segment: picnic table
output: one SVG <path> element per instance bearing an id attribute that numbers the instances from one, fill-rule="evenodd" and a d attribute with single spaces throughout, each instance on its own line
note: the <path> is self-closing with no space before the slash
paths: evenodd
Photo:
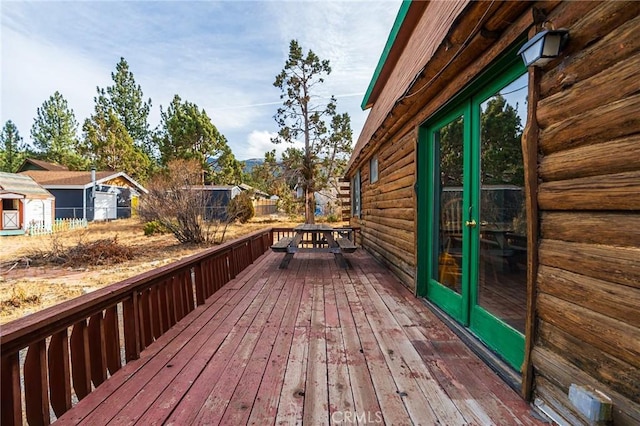
<path id="1" fill-rule="evenodd" d="M 284 237 L 271 246 L 272 251 L 286 253 L 279 267 L 281 269 L 286 269 L 290 261 L 297 252 L 321 252 L 334 254 L 336 261 L 340 267 L 347 268 L 348 265 L 342 253 L 353 253 L 357 248 L 354 241 L 349 238 L 353 233 L 353 229 L 349 228 L 334 228 L 325 224 L 302 224 L 294 228 L 295 234 L 291 237 Z"/>

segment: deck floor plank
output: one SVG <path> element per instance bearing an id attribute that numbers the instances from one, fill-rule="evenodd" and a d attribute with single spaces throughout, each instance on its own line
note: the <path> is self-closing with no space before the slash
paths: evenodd
<path id="1" fill-rule="evenodd" d="M 300 253 L 292 259 L 288 269 L 278 269 L 281 255 L 268 252 L 143 351 L 141 358 L 126 365 L 57 421 L 61 424 L 256 424 L 306 424 L 375 423 L 383 420 L 388 424 L 541 424 L 530 415 L 530 407 L 483 363 L 429 310 L 368 254 L 362 250 L 348 256 L 351 268 L 338 268 L 331 254 Z"/>
<path id="2" fill-rule="evenodd" d="M 356 278 L 352 280 L 356 291 L 363 307 L 374 337 L 385 361 L 397 385 L 397 391 L 405 405 L 411 419 L 424 419 L 424 424 L 438 424 L 438 410 L 442 410 L 446 407 L 438 407 L 423 392 L 417 380 L 417 374 L 413 374 L 411 369 L 406 361 L 407 351 L 401 349 L 402 339 L 400 339 L 402 332 L 398 329 L 394 319 L 384 311 L 368 293 L 363 282 L 366 278 L 363 272 L 359 270 L 354 272 Z M 457 409 L 453 408 L 451 418 L 457 413 Z M 444 422 L 442 424 L 455 424 L 450 422 Z"/>
<path id="3" fill-rule="evenodd" d="M 365 353 L 364 347 L 371 342 L 366 339 L 367 335 L 361 332 L 363 339 L 361 340 L 355 318 L 363 314 L 362 308 L 354 297 L 349 298 L 346 293 L 350 290 L 347 275 L 341 275 L 340 280 L 336 282 L 335 290 L 336 294 L 336 301 L 339 311 L 340 321 L 346 355 L 347 366 L 355 408 L 350 414 L 363 415 L 370 413 L 382 413 L 381 406 L 378 400 L 372 377 L 377 367 L 382 373 L 381 377 L 390 382 L 391 393 L 395 394 L 395 387 L 388 371 L 380 362 L 381 357 L 376 360 L 372 350 Z M 391 397 L 384 400 L 382 405 L 386 407 L 385 418 L 390 424 L 395 422 L 389 422 L 389 419 L 407 419 L 407 414 L 400 399 Z M 401 415 L 394 417 L 399 411 Z M 394 406 L 394 410 L 389 406 Z"/>
<path id="4" fill-rule="evenodd" d="M 279 330 L 283 328 L 283 320 L 286 308 L 295 295 L 286 291 L 282 291 L 286 286 L 284 279 L 278 279 L 279 285 L 275 285 L 274 289 L 278 295 L 278 299 L 266 323 L 251 359 L 251 364 L 247 366 L 240 380 L 243 385 L 236 387 L 220 422 L 222 424 L 247 424 L 257 398 L 266 396 L 258 392 L 266 373 L 268 363 L 277 348 Z"/>
<path id="5" fill-rule="evenodd" d="M 361 271 L 360 280 L 373 306 L 380 315 L 378 320 L 380 328 L 383 330 L 382 337 L 390 343 L 397 342 L 395 346 L 401 357 L 427 399 L 430 403 L 433 410 L 442 424 L 465 424 L 464 411 L 471 416 L 465 421 L 486 424 L 482 419 L 478 419 L 473 410 L 468 410 L 463 401 L 454 402 L 449 396 L 446 391 L 434 378 L 428 368 L 424 369 L 424 363 L 415 348 L 407 337 L 406 331 L 396 317 L 400 316 L 402 323 L 407 317 L 395 302 L 379 285 L 374 287 L 370 280 L 377 281 L 374 277 L 368 275 L 366 271 Z"/>
<path id="6" fill-rule="evenodd" d="M 208 342 L 201 349 L 198 354 L 199 361 L 193 370 L 199 371 L 195 378 L 190 374 L 187 382 L 184 377 L 179 378 L 181 382 L 186 382 L 187 385 L 191 384 L 183 397 L 168 418 L 166 423 L 179 425 L 193 422 L 201 408 L 205 404 L 216 385 L 224 384 L 220 379 L 224 372 L 229 370 L 234 357 L 240 356 L 247 350 L 256 334 L 246 337 L 250 325 L 257 315 L 267 295 L 262 286 L 257 295 L 253 297 L 249 306 L 240 318 L 232 317 L 223 320 L 224 327 L 216 332 Z M 262 277 L 259 282 L 265 281 Z"/>
<path id="7" fill-rule="evenodd" d="M 173 412 L 176 402 L 182 401 L 182 396 L 188 391 L 191 396 L 197 394 L 190 389 L 201 375 L 213 356 L 219 356 L 218 351 L 224 348 L 235 349 L 237 340 L 241 339 L 246 328 L 237 327 L 237 322 L 249 316 L 251 307 L 255 305 L 260 294 L 264 293 L 266 286 L 266 280 L 256 276 L 253 281 L 247 281 L 251 286 L 249 290 L 235 306 L 227 305 L 232 310 L 226 315 L 222 314 L 211 319 L 194 337 L 186 346 L 181 347 L 176 356 L 145 385 L 120 411 L 118 415 L 114 420 L 114 424 L 127 423 L 127 419 L 136 419 L 145 415 L 145 422 L 162 421 Z M 150 407 L 147 414 L 140 407 Z M 221 316 L 226 321 L 217 321 Z"/>
<path id="8" fill-rule="evenodd" d="M 302 279 L 298 277 L 299 272 L 303 274 L 307 270 L 298 263 L 296 267 L 288 268 L 292 272 L 287 278 L 284 284 L 288 290 L 281 293 L 289 295 L 281 324 L 269 359 L 256 395 L 248 422 L 248 424 L 257 425 L 273 424 L 277 414 L 280 397 L 293 338 L 297 313 L 299 309 L 304 283 Z"/>

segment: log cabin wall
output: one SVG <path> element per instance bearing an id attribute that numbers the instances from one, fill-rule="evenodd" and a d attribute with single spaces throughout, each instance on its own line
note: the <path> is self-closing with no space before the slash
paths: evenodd
<path id="1" fill-rule="evenodd" d="M 534 236 L 530 241 L 532 272 L 529 282 L 529 314 L 526 338 L 527 350 L 523 380 L 523 394 L 573 424 L 588 423 L 567 398 L 571 383 L 591 385 L 613 399 L 613 424 L 620 425 L 640 424 L 640 78 L 640 2 L 473 2 L 465 5 L 445 32 L 432 35 L 443 41 L 417 74 L 411 74 L 411 83 L 403 89 L 394 73 L 410 70 L 411 49 L 405 46 L 387 81 L 383 82 L 350 162 L 347 176 L 352 177 L 358 169 L 362 174 L 362 216 L 351 218 L 352 224 L 361 226 L 364 247 L 389 266 L 408 287 L 415 288 L 415 195 L 413 191 L 416 169 L 415 150 L 418 127 L 479 74 L 521 36 L 534 34 L 545 19 L 570 30 L 570 41 L 561 59 L 530 72 L 535 94 L 529 107 L 532 121 L 525 144 L 533 159 L 531 184 Z M 411 37 L 430 38 L 418 30 L 423 19 L 438 19 L 431 2 L 423 10 Z M 370 185 L 368 160 L 375 154 L 379 157 L 379 182 Z M 475 25 L 482 25 L 482 30 L 470 36 Z"/>
<path id="2" fill-rule="evenodd" d="M 414 189 L 415 177 L 415 133 L 412 132 L 396 141 L 384 144 L 377 152 L 378 164 L 378 181 L 370 184 L 370 169 L 368 161 L 361 170 L 361 182 L 362 204 L 361 217 L 357 223 L 361 226 L 362 243 L 372 255 L 391 269 L 400 279 L 403 284 L 413 290 L 415 289 L 414 211 L 416 202 Z"/>
<path id="3" fill-rule="evenodd" d="M 580 6 L 570 2 L 561 4 L 546 18 L 558 28 L 564 27 L 570 30 L 570 41 L 559 63 L 545 67 L 540 71 L 536 112 L 538 131 L 538 205 L 540 216 L 536 311 L 538 320 L 532 355 L 535 395 L 573 424 L 586 423 L 586 419 L 574 409 L 568 397 L 570 384 L 589 384 L 612 398 L 614 406 L 614 425 L 640 424 L 640 71 L 640 4 L 621 2 L 588 3 Z"/>

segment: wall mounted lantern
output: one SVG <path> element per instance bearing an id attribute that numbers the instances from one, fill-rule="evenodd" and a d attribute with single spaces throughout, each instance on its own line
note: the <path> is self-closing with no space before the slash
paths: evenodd
<path id="1" fill-rule="evenodd" d="M 521 56 L 526 66 L 542 66 L 559 56 L 569 37 L 569 31 L 565 29 L 549 30 L 546 29 L 538 33 L 527 42 L 517 53 Z"/>

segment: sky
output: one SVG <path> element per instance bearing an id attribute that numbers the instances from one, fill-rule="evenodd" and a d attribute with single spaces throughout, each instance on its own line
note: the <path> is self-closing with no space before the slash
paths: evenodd
<path id="1" fill-rule="evenodd" d="M 285 144 L 273 145 L 269 140 L 279 130 L 273 117 L 281 103 L 280 90 L 272 85 L 276 76 L 283 68 L 288 55 L 289 42 L 296 38 L 305 51 L 311 49 L 321 58 L 330 60 L 332 71 L 316 94 L 321 97 L 337 96 L 337 112 L 348 112 L 351 117 L 355 144 L 368 114 L 359 107 L 372 77 L 402 0 L 366 1 L 133 1 L 2 1 L 0 5 L 1 91 L 0 120 L 2 127 L 9 119 L 14 122 L 25 142 L 31 142 L 30 133 L 37 109 L 58 90 L 68 102 L 80 126 L 93 113 L 96 88 L 113 85 L 111 75 L 121 57 L 125 58 L 146 98 L 151 98 L 150 127 L 155 128 L 160 122 L 160 106 L 166 109 L 175 94 L 203 108 L 221 133 L 225 135 L 237 159 L 263 158 L 265 152 L 275 148 L 280 152 L 286 148 Z"/>

